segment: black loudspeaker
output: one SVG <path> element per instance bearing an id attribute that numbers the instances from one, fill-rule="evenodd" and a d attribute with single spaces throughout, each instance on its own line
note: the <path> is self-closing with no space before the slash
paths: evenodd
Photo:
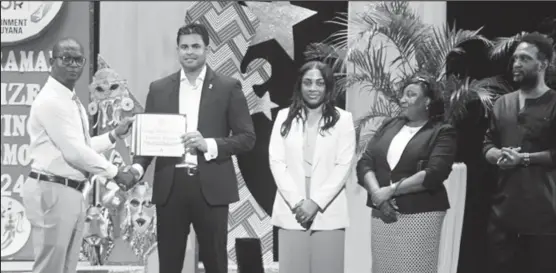
<path id="1" fill-rule="evenodd" d="M 265 273 L 264 270 L 262 256 L 262 251 L 260 239 L 256 238 L 236 238 L 235 248 L 236 252 L 236 260 L 238 268 L 238 273 Z"/>

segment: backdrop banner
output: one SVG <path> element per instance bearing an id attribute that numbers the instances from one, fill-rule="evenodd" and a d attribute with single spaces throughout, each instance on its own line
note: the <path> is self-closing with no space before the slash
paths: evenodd
<path id="1" fill-rule="evenodd" d="M 20 191 L 29 171 L 30 159 L 28 155 L 29 139 L 26 128 L 30 106 L 47 79 L 50 69 L 49 61 L 55 41 L 64 37 L 73 37 L 83 45 L 85 56 L 90 56 L 90 3 L 83 2 L 42 1 L 38 2 L 24 1 L 1 1 L 1 38 L 2 42 L 1 55 L 1 194 L 1 260 L 33 260 L 33 251 L 30 238 L 31 226 L 25 215 L 21 201 Z M 82 101 L 86 104 L 89 100 L 87 85 L 90 80 L 90 68 L 86 65 L 81 79 L 77 82 L 76 91 Z"/>

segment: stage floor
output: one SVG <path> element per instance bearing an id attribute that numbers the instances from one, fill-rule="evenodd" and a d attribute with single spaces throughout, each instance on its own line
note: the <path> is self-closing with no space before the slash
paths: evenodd
<path id="1" fill-rule="evenodd" d="M 80 263 L 78 266 L 78 273 L 144 273 L 144 268 L 140 266 L 91 266 L 86 263 Z M 1 261 L 1 273 L 31 273 L 32 262 L 12 261 Z M 266 268 L 265 269 L 265 273 L 278 273 L 278 264 L 274 262 L 274 264 Z M 200 263 L 198 273 L 204 273 L 204 267 Z M 230 268 L 228 273 L 237 273 L 237 268 Z"/>

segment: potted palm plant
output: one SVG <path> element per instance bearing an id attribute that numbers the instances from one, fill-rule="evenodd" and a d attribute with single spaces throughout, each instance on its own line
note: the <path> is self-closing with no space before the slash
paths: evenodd
<path id="1" fill-rule="evenodd" d="M 362 152 L 374 134 L 374 129 L 367 126 L 369 122 L 395 116 L 400 113 L 399 102 L 402 86 L 418 73 L 425 73 L 435 78 L 445 102 L 445 120 L 454 124 L 463 119 L 467 112 L 466 106 L 470 101 L 477 100 L 488 113 L 497 94 L 489 87 L 489 82 L 472 79 L 468 76 L 447 73 L 446 67 L 448 56 L 465 56 L 465 49 L 460 45 L 473 41 L 483 44 L 487 48 L 493 47 L 494 43 L 479 34 L 480 30 L 457 30 L 446 25 L 439 27 L 428 26 L 423 23 L 406 1 L 385 2 L 375 2 L 365 11 L 358 14 L 352 19 L 348 19 L 346 13 L 340 14 L 330 23 L 351 27 L 333 34 L 323 42 L 312 44 L 306 51 L 306 57 L 328 60 L 333 66 L 338 76 L 338 92 L 345 92 L 345 88 L 356 86 L 373 94 L 374 100 L 367 114 L 356 121 L 356 132 L 358 139 L 358 153 Z M 352 72 L 346 74 L 347 66 Z M 391 61 L 392 55 L 397 55 Z"/>

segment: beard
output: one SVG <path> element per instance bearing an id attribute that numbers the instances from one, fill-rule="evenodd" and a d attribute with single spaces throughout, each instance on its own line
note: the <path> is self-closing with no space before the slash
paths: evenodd
<path id="1" fill-rule="evenodd" d="M 526 90 L 531 89 L 537 86 L 538 82 L 538 78 L 536 74 L 535 73 L 527 72 L 523 72 L 523 74 L 517 77 L 515 75 L 513 78 L 515 83 L 516 82 L 517 83 L 520 89 L 524 89 Z"/>

